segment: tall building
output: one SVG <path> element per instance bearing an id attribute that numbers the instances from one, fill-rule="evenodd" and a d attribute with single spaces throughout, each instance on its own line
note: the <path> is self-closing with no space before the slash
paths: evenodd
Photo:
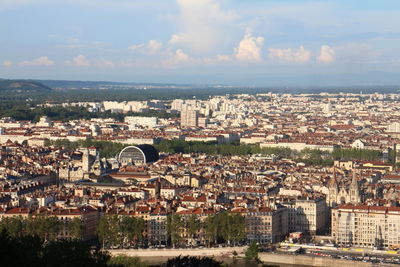
<path id="1" fill-rule="evenodd" d="M 195 128 L 199 126 L 199 114 L 198 110 L 189 109 L 185 109 L 181 111 L 181 127 L 193 127 Z"/>
<path id="2" fill-rule="evenodd" d="M 392 207 L 374 206 L 358 205 L 344 204 L 332 210 L 332 236 L 337 244 L 345 246 L 348 245 L 352 246 L 376 248 L 387 248 L 393 245 L 400 244 L 400 207 Z"/>
<path id="3" fill-rule="evenodd" d="M 399 133 L 400 133 L 400 124 L 399 122 L 395 122 L 390 124 L 389 124 L 387 128 L 388 128 L 388 132 Z"/>

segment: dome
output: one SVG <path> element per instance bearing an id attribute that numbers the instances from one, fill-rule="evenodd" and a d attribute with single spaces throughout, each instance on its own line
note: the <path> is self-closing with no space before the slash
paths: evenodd
<path id="1" fill-rule="evenodd" d="M 152 146 L 151 145 L 143 144 L 145 145 L 129 146 L 122 149 L 118 156 L 118 161 L 123 165 L 125 165 L 129 163 L 140 164 L 155 162 L 159 159 L 159 155 L 157 150 Z"/>

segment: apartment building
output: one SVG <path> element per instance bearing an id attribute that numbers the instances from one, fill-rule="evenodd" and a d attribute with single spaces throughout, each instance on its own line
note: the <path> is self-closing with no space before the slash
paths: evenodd
<path id="1" fill-rule="evenodd" d="M 345 246 L 350 245 L 350 246 L 376 248 L 386 248 L 392 245 L 400 244 L 400 207 L 370 206 L 345 204 L 347 205 L 342 205 L 332 210 L 332 234 L 337 244 Z"/>
<path id="2" fill-rule="evenodd" d="M 198 121 L 199 117 L 199 113 L 198 110 L 190 109 L 185 109 L 181 111 L 181 127 L 193 127 L 195 128 L 199 126 L 199 122 Z"/>
<path id="3" fill-rule="evenodd" d="M 303 232 L 307 232 L 311 234 L 317 234 L 325 230 L 326 222 L 326 214 L 327 208 L 325 200 L 325 197 L 303 197 L 295 199 L 285 199 L 279 203 L 288 208 L 288 228 L 289 232 L 295 232 L 299 231 Z"/>
<path id="4" fill-rule="evenodd" d="M 288 209 L 283 207 L 276 209 L 272 209 L 268 207 L 259 207 L 255 209 L 246 209 L 240 208 L 232 210 L 232 212 L 239 212 L 245 217 L 246 229 L 246 238 L 248 242 L 255 241 L 260 244 L 274 243 L 283 240 L 285 236 L 288 232 Z"/>

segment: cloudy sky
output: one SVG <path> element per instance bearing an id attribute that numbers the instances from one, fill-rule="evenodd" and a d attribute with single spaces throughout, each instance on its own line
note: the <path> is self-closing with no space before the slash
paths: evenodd
<path id="1" fill-rule="evenodd" d="M 250 85 L 345 85 L 400 84 L 400 0 L 394 0 L 163 0 L 0 0 L 0 78 L 20 78 L 154 82 Z"/>

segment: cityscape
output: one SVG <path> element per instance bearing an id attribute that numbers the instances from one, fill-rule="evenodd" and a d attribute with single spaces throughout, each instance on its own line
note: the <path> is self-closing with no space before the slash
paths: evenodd
<path id="1" fill-rule="evenodd" d="M 344 2 L 275 0 L 261 1 L 180 0 L 130 1 L 87 0 L 58 3 L 47 0 L 33 1 L 0 1 L 0 16 L 9 27 L 0 27 L 0 31 L 6 38 L 0 45 L 0 166 L 0 258 L 6 266 L 106 266 L 118 267 L 183 266 L 280 267 L 299 266 L 400 266 L 400 104 L 399 56 L 395 48 L 399 40 L 400 4 L 389 0 Z M 31 25 L 27 25 L 26 14 L 32 14 Z"/>

